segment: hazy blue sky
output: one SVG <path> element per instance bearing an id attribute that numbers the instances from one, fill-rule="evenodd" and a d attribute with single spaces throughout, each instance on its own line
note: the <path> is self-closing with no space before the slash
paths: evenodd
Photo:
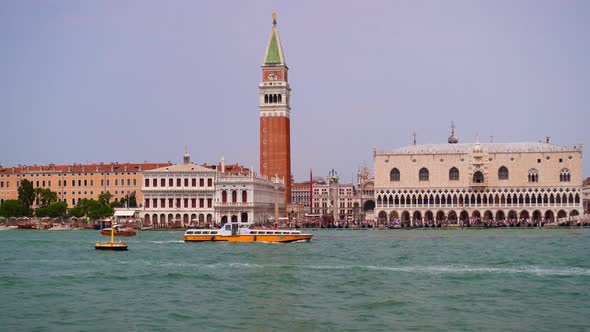
<path id="1" fill-rule="evenodd" d="M 264 50 L 272 24 L 271 11 L 276 11 L 292 89 L 292 170 L 296 181 L 307 179 L 310 167 L 316 176 L 325 176 L 333 167 L 347 183 L 364 160 L 372 167 L 372 148 L 384 149 L 410 145 L 412 130 L 416 130 L 418 143 L 445 143 L 453 119 L 461 142 L 473 142 L 477 131 L 485 143 L 493 133 L 494 141 L 538 141 L 550 135 L 552 143 L 571 146 L 581 143 L 590 149 L 590 1 L 495 0 L 491 1 L 135 1 L 39 1 L 7 0 L 0 2 L 0 112 L 0 165 L 104 162 L 180 161 L 185 144 L 196 163 L 225 160 L 259 168 L 259 133 L 258 86 Z M 584 174 L 590 176 L 589 152 L 584 153 Z"/>

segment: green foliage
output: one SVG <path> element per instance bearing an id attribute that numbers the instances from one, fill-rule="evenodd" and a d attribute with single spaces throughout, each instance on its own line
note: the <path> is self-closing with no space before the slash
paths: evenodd
<path id="1" fill-rule="evenodd" d="M 20 200 L 5 200 L 0 206 L 0 216 L 7 217 L 7 218 L 12 217 L 19 217 L 27 215 L 27 210 L 23 204 Z"/>
<path id="2" fill-rule="evenodd" d="M 56 202 L 57 202 L 58 198 L 57 193 L 53 192 L 49 189 L 41 188 L 35 188 L 34 191 L 37 199 L 38 198 L 39 199 L 41 207 L 44 207 Z"/>
<path id="3" fill-rule="evenodd" d="M 18 199 L 22 204 L 25 208 L 25 215 L 29 216 L 31 213 L 31 207 L 35 199 L 36 195 L 33 186 L 32 182 L 26 179 L 23 179 L 18 190 Z"/>
<path id="4" fill-rule="evenodd" d="M 116 207 L 123 207 L 136 208 L 137 206 L 137 202 L 135 192 L 133 192 L 127 196 L 122 198 L 119 203 L 118 206 L 111 205 L 111 206 Z"/>
<path id="5" fill-rule="evenodd" d="M 98 199 L 101 204 L 106 205 L 104 206 L 109 205 L 110 201 L 111 197 L 112 199 L 112 195 L 111 193 L 107 191 L 106 193 L 100 194 Z"/>
<path id="6" fill-rule="evenodd" d="M 110 216 L 113 214 L 113 208 L 106 203 L 110 198 L 104 200 L 105 196 L 101 201 L 101 197 L 99 195 L 99 201 L 92 199 L 83 199 L 78 202 L 77 206 L 69 210 L 69 214 L 79 218 L 85 216 L 89 217 L 91 219 L 95 220 Z"/>
<path id="7" fill-rule="evenodd" d="M 64 216 L 66 213 L 67 207 L 67 203 L 65 202 L 55 202 L 57 203 L 48 204 L 50 205 L 40 207 L 36 209 L 35 213 L 37 217 L 49 217 L 54 218 Z"/>

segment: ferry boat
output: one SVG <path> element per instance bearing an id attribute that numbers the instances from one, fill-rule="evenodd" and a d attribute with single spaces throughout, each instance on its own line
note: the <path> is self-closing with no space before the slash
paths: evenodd
<path id="1" fill-rule="evenodd" d="M 299 230 L 262 228 L 258 228 L 251 224 L 228 223 L 217 229 L 188 229 L 184 234 L 184 242 L 191 242 L 217 241 L 238 242 L 271 242 L 284 243 L 300 241 L 309 241 L 314 235 L 303 233 Z"/>

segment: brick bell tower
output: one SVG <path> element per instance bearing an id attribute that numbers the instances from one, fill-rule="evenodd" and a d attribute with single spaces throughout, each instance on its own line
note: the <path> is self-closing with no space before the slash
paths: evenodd
<path id="1" fill-rule="evenodd" d="M 273 24 L 262 66 L 262 80 L 259 86 L 260 99 L 259 103 L 260 113 L 260 174 L 271 178 L 277 176 L 285 181 L 285 206 L 291 202 L 291 166 L 290 143 L 290 88 L 288 82 L 288 68 L 286 64 L 277 27 L 276 14 L 273 12 Z"/>

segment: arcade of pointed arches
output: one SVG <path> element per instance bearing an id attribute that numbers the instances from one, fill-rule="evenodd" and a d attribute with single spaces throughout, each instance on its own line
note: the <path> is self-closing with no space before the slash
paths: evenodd
<path id="1" fill-rule="evenodd" d="M 515 219 L 555 221 L 555 217 L 562 218 L 579 215 L 579 209 L 581 205 L 581 194 L 577 189 L 569 188 L 537 188 L 535 189 L 488 189 L 479 191 L 467 189 L 415 190 L 380 190 L 376 196 L 376 202 L 377 218 L 381 221 L 393 220 L 410 221 L 443 221 L 456 222 L 460 220 L 474 219 L 493 220 Z"/>

